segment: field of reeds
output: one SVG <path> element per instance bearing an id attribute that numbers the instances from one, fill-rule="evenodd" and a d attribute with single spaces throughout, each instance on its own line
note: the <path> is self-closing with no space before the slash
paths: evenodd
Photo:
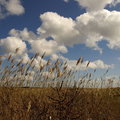
<path id="1" fill-rule="evenodd" d="M 41 57 L 40 61 L 39 66 L 35 66 L 34 61 L 40 55 L 35 53 L 27 63 L 23 63 L 23 60 L 16 60 L 13 54 L 3 58 L 1 55 L 0 59 L 0 120 L 120 120 L 120 87 L 113 87 L 114 81 L 111 79 L 107 80 L 103 78 L 100 80 L 93 80 L 93 74 L 97 71 L 95 70 L 91 74 L 85 70 L 85 72 L 79 75 L 79 71 L 70 69 L 68 65 L 67 66 L 67 61 L 62 61 L 58 59 L 55 61 L 51 61 L 49 58 L 43 65 L 42 61 L 45 56 L 45 52 Z M 83 59 L 81 56 L 76 62 L 76 66 L 83 63 Z M 89 61 L 86 65 L 86 70 L 90 63 Z M 18 50 L 16 48 L 15 54 Z M 107 74 L 108 70 L 104 73 Z"/>

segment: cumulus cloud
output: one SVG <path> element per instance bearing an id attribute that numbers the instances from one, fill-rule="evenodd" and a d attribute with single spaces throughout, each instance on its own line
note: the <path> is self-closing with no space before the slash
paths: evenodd
<path id="1" fill-rule="evenodd" d="M 22 5 L 20 0 L 0 0 L 0 18 L 3 18 L 9 15 L 19 15 L 24 13 L 24 11 L 25 11 L 23 6 Z"/>
<path id="2" fill-rule="evenodd" d="M 41 35 L 38 35 L 30 31 L 29 32 L 27 28 L 24 28 L 24 29 L 20 31 L 21 30 L 17 30 L 15 29 L 10 30 L 9 34 L 10 36 L 6 38 L 0 40 L 0 47 L 1 51 L 5 53 L 6 54 L 14 53 L 16 48 L 20 48 L 19 52 L 19 56 L 20 55 L 22 56 L 19 58 L 23 59 L 24 63 L 26 63 L 29 59 L 28 52 L 35 53 L 33 54 L 38 53 L 41 55 L 45 52 L 47 56 L 52 56 L 54 54 L 63 53 L 67 53 L 68 51 L 67 52 L 67 47 L 61 44 L 59 44 L 54 40 L 48 40 L 45 38 L 43 39 L 39 36 Z M 27 48 L 27 43 L 29 43 L 30 48 Z M 25 42 L 26 41 L 28 42 Z"/>
<path id="3" fill-rule="evenodd" d="M 76 20 L 74 20 L 70 18 L 66 18 L 57 14 L 57 13 L 52 12 L 48 12 L 41 15 L 40 17 L 42 21 L 42 25 L 38 28 L 38 33 L 44 38 L 48 37 L 52 37 L 53 39 L 53 40 L 57 41 L 58 44 L 63 44 L 66 46 L 68 46 L 76 44 L 84 44 L 88 47 L 90 47 L 101 52 L 103 51 L 101 50 L 103 49 L 99 48 L 98 43 L 103 40 L 105 40 L 108 42 L 107 46 L 112 49 L 120 48 L 120 39 L 119 41 L 120 36 L 119 31 L 120 33 L 120 12 L 116 11 L 109 11 L 104 9 L 99 11 L 93 12 L 88 12 L 81 15 L 76 18 Z"/>
<path id="4" fill-rule="evenodd" d="M 34 66 L 35 66 L 36 69 L 40 69 L 40 66 L 42 66 L 46 65 L 47 61 L 44 59 L 43 59 L 39 56 L 36 58 L 35 58 L 32 64 Z"/>
<path id="5" fill-rule="evenodd" d="M 89 68 L 95 69 L 99 68 L 102 69 L 113 68 L 114 67 L 113 63 L 112 65 L 105 64 L 102 60 L 97 60 L 92 62 L 91 62 L 89 66 Z M 85 62 L 88 63 L 88 62 L 89 61 Z"/>
<path id="6" fill-rule="evenodd" d="M 59 57 L 57 54 L 52 54 L 51 56 L 51 60 L 55 61 L 60 58 Z"/>
<path id="7" fill-rule="evenodd" d="M 41 36 L 42 37 L 48 37 L 50 36 L 56 41 L 58 42 L 56 43 L 68 45 L 73 45 L 73 43 L 77 41 L 76 40 L 74 41 L 74 38 L 79 34 L 78 31 L 77 31 L 74 29 L 75 23 L 76 22 L 71 19 L 73 18 L 66 18 L 57 14 L 58 13 L 51 12 L 47 12 L 45 13 L 41 15 L 40 14 L 40 18 L 42 21 L 42 25 L 38 28 L 37 32 L 38 30 L 38 32 Z"/>
<path id="8" fill-rule="evenodd" d="M 112 49 L 115 48 L 120 48 L 120 33 L 119 35 L 120 31 L 120 12 L 116 11 L 111 11 L 111 12 L 109 11 L 104 9 L 104 10 L 99 11 L 91 13 L 85 13 L 81 15 L 78 18 L 77 16 L 76 29 L 77 29 L 82 33 L 83 33 L 83 35 L 81 35 L 86 37 L 86 42 L 87 46 L 91 45 L 92 46 L 97 46 L 97 43 L 102 40 L 106 40 L 108 43 L 108 47 Z M 84 36 L 84 32 L 85 34 Z"/>
<path id="9" fill-rule="evenodd" d="M 120 2 L 120 0 L 73 0 L 77 2 L 78 2 L 79 5 L 87 9 L 87 11 L 96 11 L 104 9 L 107 5 L 115 5 Z M 71 1 L 69 0 L 63 0 L 66 2 Z"/>
<path id="10" fill-rule="evenodd" d="M 111 1 L 113 0 L 76 0 L 80 5 L 86 8 L 90 11 L 96 10 L 100 10 L 104 8 L 105 8 L 105 6 L 113 2 Z"/>
<path id="11" fill-rule="evenodd" d="M 21 57 L 22 61 L 23 59 L 22 63 L 26 63 L 30 61 L 30 59 L 27 53 L 24 53 Z"/>
<path id="12" fill-rule="evenodd" d="M 35 32 L 30 31 L 29 32 L 27 28 L 24 28 L 24 29 L 20 31 L 21 30 L 18 30 L 14 29 L 10 30 L 9 34 L 10 36 L 18 38 L 23 40 L 24 41 L 28 41 L 28 44 L 29 42 L 31 48 L 30 51 L 30 52 L 35 53 L 39 53 L 41 55 L 45 52 L 47 53 L 45 54 L 49 56 L 56 53 L 67 53 L 67 47 L 62 44 L 60 44 L 54 40 L 50 40 L 52 39 L 48 40 L 47 39 L 46 40 L 47 36 L 42 39 L 42 36 L 34 33 Z"/>
<path id="13" fill-rule="evenodd" d="M 30 31 L 26 28 L 25 27 L 22 31 L 14 29 L 10 30 L 9 34 L 11 37 L 21 39 L 23 43 L 23 40 L 28 41 L 31 46 L 31 51 L 35 53 L 38 52 L 42 55 L 44 51 L 45 52 L 49 55 L 54 55 L 55 58 L 55 54 L 60 52 L 63 53 L 67 53 L 67 46 L 69 46 L 77 44 L 84 44 L 88 47 L 95 49 L 93 50 L 98 50 L 102 53 L 102 48 L 99 48 L 98 43 L 103 40 L 107 40 L 107 46 L 112 49 L 120 48 L 120 39 L 119 41 L 120 35 L 120 12 L 116 11 L 109 11 L 104 9 L 99 11 L 93 12 L 88 12 L 83 14 L 79 16 L 74 20 L 71 18 L 67 18 L 59 15 L 59 14 L 52 12 L 47 12 L 39 16 L 42 21 L 42 25 L 37 29 L 37 34 Z M 53 38 L 49 40 L 46 39 L 49 37 Z"/>
<path id="14" fill-rule="evenodd" d="M 88 0 L 89 1 L 75 0 L 81 3 L 80 4 L 82 3 L 82 6 L 92 10 L 92 12 L 88 12 L 84 13 L 79 16 L 74 20 L 71 18 L 64 17 L 54 12 L 46 12 L 40 15 L 40 18 L 42 22 L 41 26 L 37 29 L 37 33 L 30 31 L 26 28 L 22 30 L 11 29 L 9 33 L 10 37 L 5 38 L 0 40 L 0 47 L 4 52 L 9 53 L 14 52 L 16 48 L 21 48 L 21 53 L 24 59 L 26 62 L 29 58 L 27 53 L 23 52 L 27 49 L 25 41 L 29 43 L 30 47 L 30 51 L 33 53 L 40 53 L 41 56 L 45 51 L 47 56 L 49 56 L 54 60 L 55 60 L 60 57 L 57 55 L 60 53 L 68 53 L 67 48 L 68 46 L 72 46 L 76 44 L 83 44 L 95 50 L 100 50 L 98 51 L 102 52 L 102 48 L 99 47 L 98 44 L 100 41 L 105 40 L 107 41 L 107 46 L 111 49 L 115 49 L 120 48 L 120 17 L 120 12 L 118 11 L 109 11 L 105 9 L 102 9 L 108 4 L 110 4 L 114 2 L 114 4 L 118 3 L 120 1 L 117 1 L 107 0 L 102 1 L 96 0 L 98 2 L 97 5 L 100 1 L 100 5 L 99 8 L 94 8 L 99 6 L 93 6 L 93 1 L 97 3 L 93 0 L 94 1 Z M 111 67 L 113 66 L 105 64 L 102 60 L 97 60 L 90 63 L 89 68 L 93 69 L 100 68 L 102 69 Z M 75 67 L 75 62 L 76 61 L 67 59 L 70 66 L 73 68 Z M 79 67 L 85 68 L 86 65 L 88 61 L 86 61 Z M 37 65 L 38 61 L 39 60 L 35 60 Z M 52 38 L 48 40 L 47 39 L 47 38 Z"/>
<path id="15" fill-rule="evenodd" d="M 61 45 L 60 45 L 55 41 L 51 40 L 49 41 L 45 39 L 39 39 L 35 41 L 33 41 L 29 44 L 31 44 L 32 51 L 35 53 L 40 53 L 42 55 L 45 51 L 47 56 L 48 54 L 48 56 L 58 52 L 65 53 L 67 52 L 67 48 L 65 46 Z"/>
<path id="16" fill-rule="evenodd" d="M 92 61 L 89 63 L 88 67 L 86 67 L 89 61 L 85 61 L 81 64 L 80 64 L 77 66 L 76 67 L 77 60 L 69 60 L 69 59 L 62 56 L 58 57 L 64 61 L 67 61 L 67 64 L 69 69 L 78 70 L 92 69 L 104 69 L 113 68 L 114 67 L 113 63 L 112 65 L 105 64 L 102 60 L 98 60 Z"/>
<path id="17" fill-rule="evenodd" d="M 67 53 L 67 46 L 71 46 L 77 44 L 84 44 L 88 47 L 95 49 L 93 50 L 98 50 L 102 53 L 102 48 L 99 47 L 98 44 L 100 41 L 105 40 L 107 41 L 107 46 L 111 49 L 115 49 L 120 48 L 120 22 L 120 12 L 118 11 L 109 11 L 104 9 L 99 11 L 93 12 L 89 12 L 82 14 L 79 16 L 74 20 L 71 18 L 67 18 L 59 15 L 59 14 L 52 12 L 47 12 L 39 16 L 42 21 L 42 22 L 41 26 L 37 29 L 37 34 L 30 31 L 26 28 L 24 28 L 21 32 L 20 30 L 12 29 L 9 33 L 10 36 L 29 41 L 30 44 L 33 52 L 38 52 L 41 54 L 46 51 L 48 56 L 49 55 L 55 54 L 60 52 L 63 53 Z M 49 40 L 46 39 L 49 37 L 53 38 Z"/>
<path id="18" fill-rule="evenodd" d="M 24 51 L 25 53 L 26 47 L 25 41 L 24 43 L 21 39 L 14 37 L 8 37 L 4 39 L 1 39 L 0 42 L 0 47 L 1 51 L 5 52 L 6 53 L 14 53 L 17 47 L 18 49 L 19 47 L 19 52 L 17 53 L 22 54 Z"/>
<path id="19" fill-rule="evenodd" d="M 21 53 L 24 59 L 25 63 L 29 58 L 27 53 L 24 53 L 26 49 L 26 45 L 25 40 L 26 42 L 27 40 L 30 45 L 30 51 L 33 53 L 40 53 L 41 56 L 45 51 L 47 56 L 52 56 L 50 57 L 54 60 L 60 57 L 57 55 L 60 53 L 67 53 L 67 46 L 69 46 L 77 44 L 84 44 L 88 47 L 92 48 L 96 50 L 102 51 L 100 47 L 99 49 L 98 43 L 103 40 L 107 40 L 107 46 L 112 49 L 120 48 L 120 39 L 119 41 L 120 35 L 120 12 L 116 11 L 109 11 L 104 9 L 99 11 L 93 12 L 88 12 L 83 14 L 79 16 L 74 20 L 72 18 L 68 18 L 61 16 L 56 13 L 52 12 L 47 12 L 39 16 L 42 21 L 42 22 L 41 26 L 37 29 L 37 34 L 31 31 L 30 31 L 26 28 L 20 31 L 21 30 L 11 29 L 9 33 L 10 37 L 5 38 L 0 40 L 0 49 L 7 53 L 11 53 L 15 51 L 16 47 L 21 49 Z M 105 68 L 112 67 L 99 60 L 91 62 L 91 63 L 89 67 L 93 69 L 98 68 L 104 69 Z M 67 60 L 69 61 L 69 65 L 73 68 L 75 67 L 75 61 Z M 86 66 L 87 62 L 87 61 L 80 67 L 84 68 Z M 49 37 L 53 38 L 49 40 L 46 39 Z M 39 60 L 36 60 L 36 64 L 37 62 Z"/>
<path id="20" fill-rule="evenodd" d="M 27 31 L 29 30 L 26 28 L 24 28 L 24 29 L 20 31 L 21 30 L 12 29 L 10 30 L 9 35 L 12 36 L 19 38 L 26 41 L 28 40 L 28 41 L 32 40 L 36 40 L 37 38 L 36 34 L 31 31 Z"/>

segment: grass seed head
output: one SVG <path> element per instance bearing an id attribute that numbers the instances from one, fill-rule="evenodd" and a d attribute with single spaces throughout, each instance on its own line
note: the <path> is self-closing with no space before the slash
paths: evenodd
<path id="1" fill-rule="evenodd" d="M 21 49 L 20 48 L 16 48 L 15 53 L 19 53 L 17 52 Z"/>
<path id="2" fill-rule="evenodd" d="M 89 61 L 86 66 L 87 68 L 89 66 L 90 62 L 91 61 Z"/>
<path id="3" fill-rule="evenodd" d="M 83 61 L 83 58 L 81 56 L 77 61 L 76 65 L 78 65 L 80 62 L 82 65 Z"/>

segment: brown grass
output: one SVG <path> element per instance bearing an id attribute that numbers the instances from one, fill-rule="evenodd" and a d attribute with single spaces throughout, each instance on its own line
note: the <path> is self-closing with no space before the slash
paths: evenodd
<path id="1" fill-rule="evenodd" d="M 85 72 L 85 74 L 79 76 L 79 81 L 75 82 L 76 78 L 78 78 L 78 71 L 75 71 L 68 68 L 67 62 L 63 62 L 59 59 L 53 62 L 49 59 L 44 65 L 40 62 L 39 66 L 37 69 L 33 63 L 35 59 L 39 56 L 38 52 L 37 54 L 31 58 L 32 59 L 25 64 L 24 65 L 22 60 L 18 61 L 15 60 L 14 56 L 10 55 L 4 60 L 0 59 L 0 86 L 1 84 L 0 91 L 0 120 L 120 120 L 120 88 L 112 88 L 113 81 L 111 80 L 107 81 L 103 79 L 99 83 L 95 82 L 92 78 L 93 74 Z M 83 63 L 83 58 L 81 57 L 76 61 L 76 66 Z M 30 80 L 31 75 L 31 71 L 35 71 L 34 77 L 33 75 L 34 80 Z M 86 64 L 86 68 L 90 65 L 90 61 Z M 44 59 L 45 53 L 41 57 L 41 59 Z M 19 49 L 16 49 L 15 53 L 17 53 Z M 102 86 L 107 86 L 107 88 L 102 88 Z M 45 75 L 45 72 L 50 73 Z M 94 74 L 96 71 L 94 69 Z M 105 74 L 108 72 L 107 70 Z"/>
<path id="2" fill-rule="evenodd" d="M 0 88 L 0 120 L 51 120 L 102 120 L 120 120 L 120 113 L 119 115 L 120 107 L 120 96 L 118 96 L 115 91 L 119 91 L 118 90 L 118 89 L 98 89 L 88 88 L 90 89 L 80 88 L 32 88 Z M 108 94 L 112 91 L 110 90 L 114 91 L 112 94 Z"/>

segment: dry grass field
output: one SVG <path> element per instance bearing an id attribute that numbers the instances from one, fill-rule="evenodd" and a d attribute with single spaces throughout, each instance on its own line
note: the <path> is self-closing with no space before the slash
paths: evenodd
<path id="1" fill-rule="evenodd" d="M 120 120 L 120 95 L 116 95 L 116 91 L 120 90 L 119 88 L 109 89 L 88 89 L 82 88 L 84 89 L 72 88 L 21 88 L 7 88 L 3 87 L 5 88 L 0 88 L 0 120 Z"/>
<path id="2" fill-rule="evenodd" d="M 101 81 L 101 83 L 92 82 L 92 74 L 85 71 L 84 75 L 80 77 L 79 81 L 75 82 L 71 82 L 76 79 L 76 71 L 69 69 L 66 62 L 62 62 L 58 60 L 53 63 L 49 60 L 42 66 L 41 62 L 39 68 L 36 68 L 34 64 L 33 65 L 35 58 L 39 55 L 37 54 L 32 57 L 30 61 L 24 64 L 20 61 L 16 61 L 12 55 L 8 56 L 9 57 L 4 60 L 0 58 L 0 86 L 1 84 L 0 91 L 0 120 L 120 120 L 120 88 L 112 88 L 113 81 L 109 79 L 109 82 Z M 76 65 L 82 64 L 83 60 L 82 58 L 77 60 Z M 32 76 L 33 80 L 31 78 L 32 70 L 36 73 Z M 44 53 L 41 57 L 41 61 L 44 57 Z M 86 68 L 89 66 L 90 62 L 87 63 Z M 105 82 L 107 84 L 105 88 L 100 86 L 105 86 Z M 94 87 L 98 86 L 100 87 Z"/>

